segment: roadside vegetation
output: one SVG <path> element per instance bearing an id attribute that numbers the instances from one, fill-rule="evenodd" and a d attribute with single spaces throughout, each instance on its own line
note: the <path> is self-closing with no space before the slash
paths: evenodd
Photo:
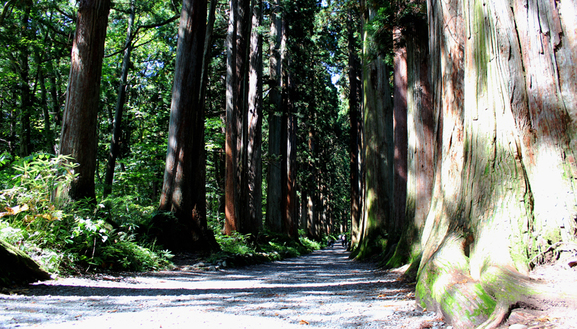
<path id="1" fill-rule="evenodd" d="M 54 275 L 64 275 L 106 271 L 152 271 L 171 268 L 173 254 L 155 242 L 154 238 L 147 234 L 148 226 L 156 211 L 155 206 L 148 204 L 139 204 L 140 195 L 128 195 L 108 197 L 95 204 L 87 201 L 73 201 L 65 197 L 64 189 L 73 177 L 75 165 L 70 163 L 69 158 L 41 153 L 22 158 L 13 158 L 4 153 L 0 158 L 0 238 L 28 254 L 48 272 Z M 200 255 L 205 262 L 228 266 L 237 266 L 298 256 L 320 248 L 321 244 L 304 237 L 298 241 L 287 239 L 280 235 L 262 233 L 254 244 L 249 237 L 238 233 L 228 236 L 219 233 L 217 220 L 212 220 L 212 225 L 221 250 L 215 253 Z"/>

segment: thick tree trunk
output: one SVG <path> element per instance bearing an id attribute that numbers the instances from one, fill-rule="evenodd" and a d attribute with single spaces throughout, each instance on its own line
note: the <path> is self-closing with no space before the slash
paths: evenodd
<path id="1" fill-rule="evenodd" d="M 76 176 L 72 182 L 68 194 L 74 200 L 95 199 L 95 190 L 94 177 L 96 166 L 97 130 L 97 121 L 102 64 L 110 0 L 80 0 L 79 4 L 76 33 L 74 39 L 71 58 L 71 65 L 68 88 L 66 95 L 66 102 L 62 126 L 59 154 L 71 156 L 79 165 L 75 170 Z"/>
<path id="2" fill-rule="evenodd" d="M 251 221 L 247 205 L 249 201 L 248 150 L 255 145 L 249 145 L 248 136 L 249 132 L 248 123 L 248 84 L 249 46 L 251 14 L 250 10 L 251 6 L 250 0 L 230 0 L 230 17 L 227 38 L 227 73 L 226 82 L 227 86 L 226 97 L 226 161 L 225 166 L 226 170 L 225 195 L 225 234 L 231 234 L 235 231 L 246 234 L 258 234 L 258 229 L 252 226 L 253 221 Z"/>
<path id="3" fill-rule="evenodd" d="M 247 220 L 250 232 L 257 233 L 260 229 L 262 225 L 262 120 L 263 116 L 262 112 L 262 92 L 263 88 L 262 77 L 262 37 L 259 31 L 262 21 L 262 0 L 253 0 L 252 25 L 250 41 L 248 113 L 247 120 L 247 161 L 247 182 L 248 202 L 246 211 L 248 216 Z"/>
<path id="4" fill-rule="evenodd" d="M 575 54 L 575 14 L 573 9 L 560 16 L 560 9 L 575 6 L 569 1 L 554 2 L 537 0 L 504 2 L 500 1 L 452 0 L 443 2 L 428 0 L 431 63 L 432 99 L 434 105 L 436 156 L 434 194 L 422 238 L 423 254 L 418 276 L 417 295 L 420 302 L 429 308 L 441 311 L 456 328 L 469 328 L 481 324 L 485 327 L 495 327 L 505 318 L 512 305 L 538 290 L 524 275 L 528 270 L 534 255 L 550 243 L 575 241 L 576 197 L 573 184 L 576 176 L 574 130 L 576 109 Z"/>
<path id="5" fill-rule="evenodd" d="M 363 221 L 360 241 L 356 253 L 357 257 L 362 258 L 383 252 L 382 245 L 389 249 L 396 240 L 397 228 L 393 220 L 393 208 L 394 204 L 393 187 L 393 112 L 388 81 L 388 71 L 382 55 L 377 53 L 373 38 L 373 31 L 369 29 L 363 29 L 363 69 L 364 117 L 363 132 L 365 168 L 364 177 L 365 183 Z M 373 8 L 369 8 L 364 18 L 365 25 L 374 17 L 375 13 Z"/>
<path id="6" fill-rule="evenodd" d="M 266 227 L 272 231 L 282 233 L 282 207 L 281 160 L 281 140 L 282 118 L 282 94 L 283 90 L 282 79 L 282 49 L 281 44 L 283 32 L 282 25 L 282 17 L 280 4 L 280 0 L 275 0 L 272 5 L 270 40 L 271 45 L 270 49 L 269 70 L 270 80 L 269 84 L 270 88 L 270 99 L 271 109 L 268 116 L 269 130 L 269 156 L 267 186 L 268 184 L 267 196 Z"/>
<path id="7" fill-rule="evenodd" d="M 127 34 L 123 59 L 121 70 L 121 75 L 117 98 L 113 128 L 113 135 L 111 140 L 105 177 L 103 196 L 106 197 L 112 192 L 112 187 L 116 160 L 120 151 L 122 128 L 122 119 L 124 107 L 126 100 L 127 79 L 130 65 L 130 59 L 132 48 L 132 29 L 135 18 L 135 11 L 134 0 L 132 0 L 128 22 Z"/>
<path id="8" fill-rule="evenodd" d="M 402 22 L 402 34 L 396 45 L 404 45 L 404 50 L 398 49 L 395 59 L 395 103 L 405 100 L 401 104 L 406 107 L 406 132 L 406 137 L 395 139 L 395 149 L 398 149 L 398 141 L 404 139 L 404 150 L 407 154 L 400 157 L 407 163 L 400 168 L 401 172 L 405 172 L 406 178 L 397 178 L 395 186 L 395 196 L 400 188 L 407 200 L 403 203 L 396 201 L 395 209 L 398 214 L 402 213 L 404 217 L 402 236 L 392 257 L 385 260 L 388 267 L 395 267 L 410 261 L 416 265 L 411 271 L 411 276 L 415 276 L 421 249 L 421 237 L 431 201 L 434 179 L 434 165 L 433 161 L 435 150 L 434 120 L 429 79 L 428 36 L 427 32 L 426 11 L 418 12 Z M 396 72 L 401 68 L 407 71 L 405 76 Z M 402 180 L 407 181 L 405 186 L 400 184 Z M 397 154 L 403 154 L 401 149 Z"/>
<path id="9" fill-rule="evenodd" d="M 206 209 L 204 132 L 204 111 L 200 97 L 202 68 L 206 18 L 206 1 L 198 0 L 184 0 L 179 27 L 179 35 L 171 109 L 167 158 L 161 199 L 159 209 L 165 211 L 170 211 L 174 217 L 160 215 L 155 218 L 155 233 L 164 246 L 176 251 L 202 251 L 217 250 L 218 246 L 211 231 L 207 228 Z"/>

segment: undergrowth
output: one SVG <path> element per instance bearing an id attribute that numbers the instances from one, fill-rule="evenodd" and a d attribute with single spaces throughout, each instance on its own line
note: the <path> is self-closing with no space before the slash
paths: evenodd
<path id="1" fill-rule="evenodd" d="M 109 197 L 96 203 L 86 201 L 74 202 L 67 198 L 66 188 L 74 177 L 74 166 L 68 157 L 39 154 L 20 159 L 11 159 L 6 153 L 0 156 L 0 238 L 28 254 L 51 274 L 71 274 L 100 271 L 142 271 L 159 270 L 171 266 L 172 253 L 157 245 L 145 233 L 155 210 L 155 206 L 137 204 L 138 196 L 128 195 Z M 216 233 L 216 238 L 221 247 L 221 251 L 206 257 L 205 261 L 228 266 L 239 266 L 299 256 L 321 248 L 321 244 L 304 237 L 292 239 L 282 235 L 264 231 L 257 238 L 237 233 L 230 236 Z"/>
<path id="2" fill-rule="evenodd" d="M 12 160 L 5 153 L 0 160 L 0 238 L 26 252 L 46 270 L 54 274 L 82 272 L 100 270 L 131 271 L 158 270 L 170 264 L 171 254 L 144 239 L 138 239 L 136 233 L 139 227 L 145 223 L 153 207 L 140 206 L 132 202 L 130 196 L 117 197 L 104 200 L 97 204 L 86 202 L 74 202 L 63 196 L 65 189 L 74 176 L 74 166 L 68 157 L 39 154 L 24 158 Z"/>

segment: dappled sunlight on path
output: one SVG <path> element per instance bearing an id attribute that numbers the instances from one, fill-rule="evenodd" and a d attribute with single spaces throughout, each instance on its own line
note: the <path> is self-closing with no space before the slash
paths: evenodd
<path id="1" fill-rule="evenodd" d="M 321 250 L 305 256 L 265 264 L 215 271 L 182 270 L 157 272 L 143 275 L 115 277 L 105 276 L 98 280 L 83 278 L 70 278 L 40 283 L 30 287 L 26 296 L 0 296 L 0 327 L 19 327 L 34 326 L 61 328 L 72 326 L 96 325 L 101 328 L 119 328 L 128 325 L 149 328 L 178 328 L 185 324 L 198 328 L 286 328 L 308 326 L 328 328 L 386 328 L 419 327 L 420 322 L 434 320 L 434 315 L 416 310 L 411 287 L 397 281 L 399 273 L 378 271 L 373 264 L 353 261 L 348 258 L 348 253 L 341 247 Z"/>

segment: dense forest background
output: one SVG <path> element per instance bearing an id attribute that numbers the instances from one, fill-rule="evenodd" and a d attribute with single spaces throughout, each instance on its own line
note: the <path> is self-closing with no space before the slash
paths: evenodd
<path id="1" fill-rule="evenodd" d="M 0 147 L 1 185 L 0 239 L 32 255 L 51 271 L 103 269 L 156 269 L 166 265 L 171 252 L 201 252 L 214 255 L 221 251 L 270 259 L 305 252 L 343 233 L 348 236 L 352 258 L 375 259 L 388 268 L 411 263 L 406 277 L 417 281 L 417 299 L 425 306 L 442 312 L 457 327 L 494 326 L 501 322 L 512 305 L 535 292 L 527 272 L 552 258 L 560 259 L 576 251 L 575 142 L 577 27 L 576 1 L 515 0 L 383 1 L 312 0 L 146 1 L 81 0 L 76 3 L 57 1 L 7 1 L 3 4 L 0 20 Z"/>

